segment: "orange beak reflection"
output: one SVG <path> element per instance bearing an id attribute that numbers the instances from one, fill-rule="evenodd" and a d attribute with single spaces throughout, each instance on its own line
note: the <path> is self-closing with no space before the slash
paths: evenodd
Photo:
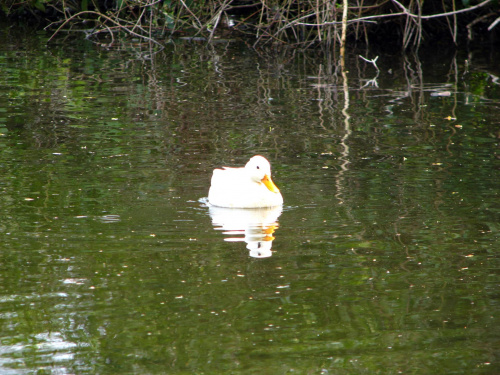
<path id="1" fill-rule="evenodd" d="M 261 181 L 271 192 L 278 193 L 280 192 L 279 188 L 275 185 L 271 178 L 266 174 L 262 180 Z"/>

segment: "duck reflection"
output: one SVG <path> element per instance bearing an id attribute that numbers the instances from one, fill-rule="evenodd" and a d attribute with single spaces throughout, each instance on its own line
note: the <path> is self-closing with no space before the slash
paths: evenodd
<path id="1" fill-rule="evenodd" d="M 274 239 L 273 235 L 279 225 L 277 221 L 282 211 L 282 207 L 245 209 L 227 208 L 209 206 L 209 212 L 215 230 L 222 230 L 224 235 L 226 235 L 225 241 L 246 241 L 250 257 L 261 258 L 271 257 L 272 253 L 272 243 Z"/>

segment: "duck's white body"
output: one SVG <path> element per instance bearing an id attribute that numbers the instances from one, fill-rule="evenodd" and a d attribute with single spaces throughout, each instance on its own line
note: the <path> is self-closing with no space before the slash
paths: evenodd
<path id="1" fill-rule="evenodd" d="M 274 207 L 279 206 L 283 204 L 283 198 L 279 190 L 273 182 L 271 178 L 271 169 L 270 164 L 267 159 L 258 155 L 251 158 L 244 168 L 235 168 L 223 167 L 223 169 L 215 169 L 212 176 L 211 185 L 208 196 L 209 203 L 215 206 L 234 208 L 251 208 Z"/>

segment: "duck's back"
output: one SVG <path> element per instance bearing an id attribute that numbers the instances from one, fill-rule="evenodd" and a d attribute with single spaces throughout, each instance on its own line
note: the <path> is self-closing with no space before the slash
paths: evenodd
<path id="1" fill-rule="evenodd" d="M 245 172 L 244 168 L 232 168 L 224 167 L 224 169 L 215 169 L 212 177 L 210 190 L 209 191 L 208 200 L 212 205 L 221 207 L 244 208 L 272 207 L 282 205 L 283 199 L 280 193 L 274 193 L 268 190 L 264 184 L 253 181 Z"/>

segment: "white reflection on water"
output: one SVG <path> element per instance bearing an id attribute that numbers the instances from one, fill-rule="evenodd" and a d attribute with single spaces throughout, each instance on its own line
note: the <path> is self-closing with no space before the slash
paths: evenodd
<path id="1" fill-rule="evenodd" d="M 272 243 L 275 238 L 273 235 L 278 226 L 278 219 L 282 212 L 282 207 L 251 209 L 245 209 L 225 208 L 210 206 L 209 211 L 215 230 L 222 230 L 224 235 L 226 235 L 225 241 L 246 241 L 250 257 L 260 258 L 264 258 L 272 256 Z"/>
<path id="2" fill-rule="evenodd" d="M 7 345 L 0 345 L 0 374 L 24 374 L 33 373 L 32 371 L 22 368 L 24 364 L 22 354 L 29 350 L 31 354 L 35 353 L 39 361 L 39 370 L 43 367 L 50 370 L 49 373 L 68 374 L 74 372 L 63 366 L 56 365 L 56 363 L 63 363 L 74 361 L 74 353 L 71 351 L 78 346 L 77 343 L 66 341 L 61 332 L 44 332 L 33 335 L 32 342 L 28 345 L 19 344 Z"/>
<path id="3" fill-rule="evenodd" d="M 74 355 L 66 350 L 68 350 L 77 346 L 75 343 L 66 341 L 61 333 L 57 332 L 45 332 L 34 335 L 38 342 L 36 346 L 39 351 L 46 352 L 50 352 L 54 361 L 56 358 L 65 359 L 69 356 L 71 357 Z M 61 351 L 66 351 L 62 353 Z"/>
<path id="4" fill-rule="evenodd" d="M 108 215 L 105 215 L 98 217 L 99 220 L 104 223 L 112 223 L 119 222 L 121 219 L 120 215 L 110 214 L 106 214 Z"/>

